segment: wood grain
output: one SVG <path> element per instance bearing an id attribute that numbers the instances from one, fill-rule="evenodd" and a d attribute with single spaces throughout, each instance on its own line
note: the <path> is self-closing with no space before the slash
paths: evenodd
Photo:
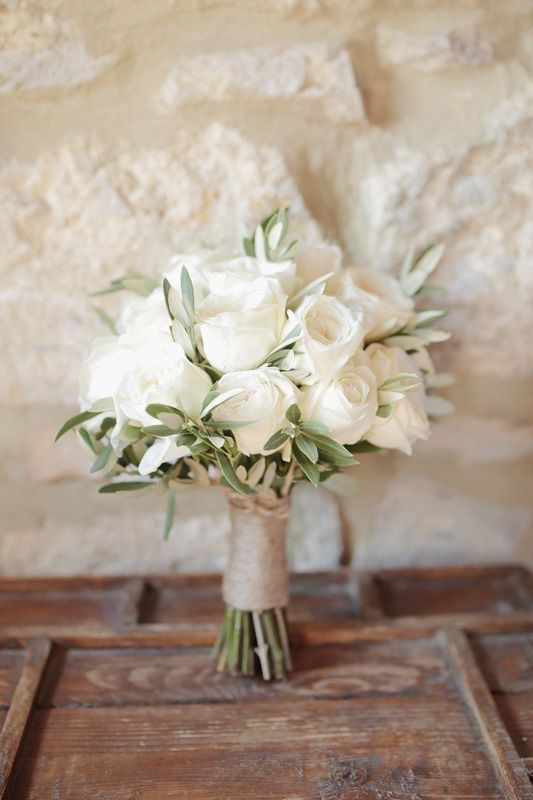
<path id="1" fill-rule="evenodd" d="M 531 796 L 531 785 L 526 767 L 520 759 L 502 720 L 498 713 L 497 707 L 475 659 L 473 652 L 464 633 L 457 630 L 449 630 L 443 633 L 442 638 L 450 658 L 452 672 L 467 706 L 476 722 L 492 762 L 501 782 L 505 797 L 515 800 L 522 800 Z"/>
<path id="2" fill-rule="evenodd" d="M 355 700 L 304 700 L 281 707 L 279 703 L 208 704 L 173 707 L 121 707 L 36 711 L 27 744 L 27 768 L 12 799 L 49 798 L 58 785 L 67 800 L 86 798 L 113 800 L 120 798 L 195 798 L 224 800 L 245 797 L 273 800 L 278 798 L 381 797 L 471 797 L 473 786 L 477 797 L 487 800 L 504 797 L 494 780 L 491 764 L 480 742 L 475 739 L 470 721 L 459 699 L 453 699 L 361 698 Z"/>
<path id="3" fill-rule="evenodd" d="M 57 651 L 57 661 L 54 666 L 55 681 L 45 684 L 39 696 L 39 706 L 43 707 L 157 704 L 169 703 L 254 701 L 260 698 L 266 701 L 290 702 L 292 698 L 341 698 L 361 696 L 397 695 L 444 697 L 449 692 L 450 680 L 445 660 L 437 643 L 432 640 L 389 642 L 362 642 L 346 647 L 336 646 L 297 648 L 294 653 L 295 671 L 290 679 L 268 684 L 258 681 L 236 680 L 230 676 L 214 672 L 206 649 L 163 649 L 145 648 L 82 650 L 73 649 Z"/>
<path id="4" fill-rule="evenodd" d="M 34 640 L 28 647 L 26 662 L 23 667 L 0 733 L 0 798 L 5 798 L 17 757 L 21 749 L 25 732 L 28 725 L 34 699 L 36 694 L 50 653 L 51 645 L 49 640 Z"/>
<path id="5" fill-rule="evenodd" d="M 3 765 L 1 800 L 216 800 L 444 800 L 515 800 L 533 797 L 527 769 L 533 769 L 532 637 L 533 617 L 530 575 L 520 567 L 494 567 L 366 572 L 341 569 L 331 573 L 293 576 L 291 626 L 296 670 L 289 679 L 267 685 L 251 679 L 236 679 L 214 672 L 207 656 L 219 624 L 220 581 L 218 576 L 164 576 L 0 581 L 0 758 Z"/>

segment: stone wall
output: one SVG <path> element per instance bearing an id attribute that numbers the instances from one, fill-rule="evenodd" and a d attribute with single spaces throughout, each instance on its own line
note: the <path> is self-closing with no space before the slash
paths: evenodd
<path id="1" fill-rule="evenodd" d="M 287 202 L 308 237 L 325 236 L 342 244 L 348 262 L 395 270 L 410 242 L 446 241 L 447 249 L 437 277 L 445 287 L 454 339 L 439 349 L 438 363 L 458 379 L 446 393 L 457 408 L 412 455 L 369 456 L 334 486 L 336 496 L 303 488 L 292 524 L 292 561 L 300 568 L 329 567 L 343 555 L 364 566 L 533 559 L 533 497 L 530 486 L 533 451 L 531 323 L 533 294 L 533 198 L 531 169 L 533 8 L 529 0 L 301 0 L 151 0 L 5 0 L 0 3 L 0 238 L 2 377 L 0 384 L 0 574 L 216 569 L 224 565 L 227 522 L 218 492 L 184 492 L 177 527 L 168 545 L 159 540 L 163 511 L 157 499 L 100 497 L 72 437 L 53 447 L 50 441 L 61 420 L 74 409 L 79 360 L 100 323 L 85 294 L 127 270 L 159 271 L 176 249 L 234 241 L 237 217 L 249 225 L 274 207 Z"/>

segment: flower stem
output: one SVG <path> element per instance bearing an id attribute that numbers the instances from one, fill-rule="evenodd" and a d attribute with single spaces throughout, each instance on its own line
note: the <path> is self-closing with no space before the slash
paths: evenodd
<path id="1" fill-rule="evenodd" d="M 289 639 L 283 609 L 277 608 L 259 612 L 239 609 L 226 604 L 224 620 L 211 653 L 211 658 L 217 661 L 217 671 L 235 675 L 252 676 L 257 675 L 268 681 L 273 677 L 281 680 L 292 668 Z"/>

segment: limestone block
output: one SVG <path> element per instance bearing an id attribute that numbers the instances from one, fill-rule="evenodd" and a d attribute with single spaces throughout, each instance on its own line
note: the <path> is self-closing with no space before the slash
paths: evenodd
<path id="1" fill-rule="evenodd" d="M 76 28 L 70 23 L 62 21 L 52 3 L 34 2 L 30 0 L 17 0 L 0 5 L 1 16 L 0 29 L 1 40 L 0 53 L 0 93 L 8 93 L 17 90 L 36 90 L 48 87 L 74 87 L 90 82 L 113 63 L 114 57 L 110 55 L 94 58 L 88 53 L 84 42 Z"/>
<path id="2" fill-rule="evenodd" d="M 177 513 L 174 527 L 168 542 L 163 541 L 164 501 L 158 511 L 146 510 L 136 500 L 119 513 L 95 513 L 73 522 L 59 519 L 52 510 L 36 525 L 9 529 L 0 538 L 0 574 L 18 575 L 123 574 L 131 573 L 221 571 L 226 564 L 229 522 L 221 492 L 219 502 L 211 512 L 188 516 Z M 329 569 L 338 565 L 342 549 L 339 509 L 335 500 L 327 491 L 301 487 L 295 492 L 289 530 L 289 554 L 291 566 L 297 570 Z"/>
<path id="3" fill-rule="evenodd" d="M 388 483 L 383 497 L 373 510 L 373 521 L 357 526 L 356 519 L 354 563 L 359 567 L 369 568 L 410 566 L 452 563 L 488 563 L 512 559 L 519 560 L 521 556 L 532 555 L 530 546 L 533 517 L 531 510 L 480 500 L 454 488 L 446 487 L 419 475 L 398 474 Z"/>
<path id="4" fill-rule="evenodd" d="M 533 127 L 533 94 L 516 97 L 493 115 L 482 138 L 458 151 L 427 152 L 421 149 L 394 146 L 391 157 L 370 167 L 367 175 L 355 186 L 346 187 L 344 194 L 353 196 L 343 212 L 344 235 L 358 261 L 365 261 L 378 268 L 397 269 L 411 241 L 422 247 L 427 242 L 443 240 L 447 246 L 446 254 L 434 278 L 435 283 L 445 285 L 446 291 L 436 299 L 453 311 L 445 322 L 455 335 L 447 350 L 448 370 L 474 374 L 496 375 L 502 378 L 532 374 L 533 364 L 529 343 L 533 297 L 533 274 L 530 257 L 533 240 L 533 199 L 529 178 L 532 166 L 530 140 Z M 364 240 L 359 234 L 362 228 L 366 231 Z"/>
<path id="5" fill-rule="evenodd" d="M 423 455 L 437 459 L 443 455 L 454 456 L 462 463 L 475 465 L 505 463 L 533 455 L 533 425 L 513 422 L 502 418 L 486 418 L 464 413 L 454 413 L 450 417 L 442 418 L 434 425 L 428 442 L 418 444 L 418 451 Z"/>
<path id="6" fill-rule="evenodd" d="M 164 107 L 172 109 L 188 105 L 214 101 L 238 101 L 253 100 L 262 104 L 274 98 L 286 99 L 301 105 L 305 101 L 317 101 L 325 119 L 331 122 L 347 122 L 364 119 L 363 102 L 356 83 L 349 54 L 346 49 L 323 42 L 306 43 L 263 47 L 244 50 L 182 55 L 174 64 L 162 87 L 160 99 Z"/>
<path id="7" fill-rule="evenodd" d="M 396 65 L 409 64 L 423 71 L 430 72 L 453 68 L 474 67 L 491 63 L 494 57 L 493 48 L 490 42 L 483 41 L 475 30 L 460 31 L 452 30 L 422 35 L 391 27 L 377 26 L 377 43 L 381 61 L 388 65 Z"/>
<path id="8" fill-rule="evenodd" d="M 129 270 L 153 275 L 165 269 L 172 254 L 205 246 L 236 245 L 240 223 L 247 229 L 276 207 L 288 204 L 304 238 L 316 238 L 319 234 L 277 150 L 266 146 L 254 146 L 237 133 L 214 124 L 198 137 L 182 131 L 170 149 L 147 148 L 123 143 L 111 149 L 76 139 L 42 155 L 33 163 L 7 163 L 0 167 L 0 250 L 3 255 L 0 272 L 3 288 L 0 292 L 0 336 L 4 344 L 4 379 L 0 385 L 0 402 L 11 404 L 30 402 L 75 402 L 80 360 L 93 337 L 106 332 L 99 324 L 87 295 Z M 112 312 L 116 307 L 116 299 L 102 302 Z"/>

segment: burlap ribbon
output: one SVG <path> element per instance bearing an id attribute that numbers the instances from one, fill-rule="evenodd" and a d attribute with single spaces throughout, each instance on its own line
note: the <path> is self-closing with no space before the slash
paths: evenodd
<path id="1" fill-rule="evenodd" d="M 226 603 L 238 609 L 250 611 L 262 611 L 274 608 L 282 608 L 288 605 L 289 597 L 286 549 L 286 531 L 290 502 L 289 498 L 280 499 L 257 496 L 246 496 L 230 493 L 228 497 L 231 523 L 229 562 L 223 578 L 223 596 Z"/>

